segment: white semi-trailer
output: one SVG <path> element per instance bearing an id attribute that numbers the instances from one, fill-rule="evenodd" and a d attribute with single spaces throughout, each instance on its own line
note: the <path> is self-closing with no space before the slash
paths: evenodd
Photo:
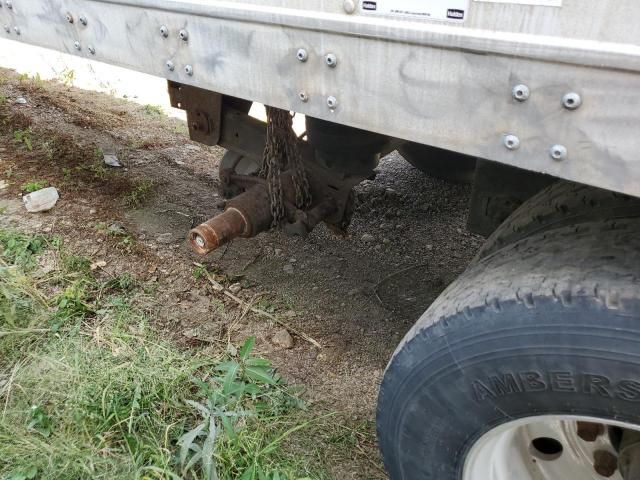
<path id="1" fill-rule="evenodd" d="M 219 174 L 223 192 L 231 199 L 225 212 L 189 233 L 194 250 L 204 255 L 235 236 L 249 237 L 275 226 L 295 235 L 305 235 L 322 221 L 338 230 L 347 229 L 353 209 L 352 188 L 373 173 L 381 154 L 397 149 L 418 168 L 443 178 L 474 183 L 469 228 L 490 237 L 471 266 L 421 317 L 391 358 L 381 387 L 378 415 L 379 440 L 386 468 L 393 480 L 529 480 L 640 479 L 640 28 L 640 2 L 632 0 L 0 0 L 0 37 L 37 45 L 167 78 L 173 106 L 186 110 L 192 139 L 228 149 Z M 252 101 L 269 105 L 267 125 L 248 116 Z M 307 131 L 301 138 L 292 133 L 290 112 L 305 114 Z"/>

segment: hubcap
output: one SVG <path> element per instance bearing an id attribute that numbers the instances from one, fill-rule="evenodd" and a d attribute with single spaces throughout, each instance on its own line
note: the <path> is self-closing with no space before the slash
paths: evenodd
<path id="1" fill-rule="evenodd" d="M 585 417 L 540 416 L 513 421 L 495 428 L 484 435 L 473 445 L 466 459 L 461 480 L 600 480 L 607 478 L 614 480 L 625 480 L 618 467 L 618 452 L 612 443 L 611 426 L 620 434 L 626 430 L 638 430 L 637 426 Z"/>

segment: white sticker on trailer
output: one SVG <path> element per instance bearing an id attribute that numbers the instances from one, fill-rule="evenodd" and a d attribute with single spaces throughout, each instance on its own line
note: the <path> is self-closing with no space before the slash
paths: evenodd
<path id="1" fill-rule="evenodd" d="M 469 8 L 469 0 L 361 0 L 360 6 L 363 13 L 383 15 L 416 17 L 429 19 L 459 22 L 466 20 Z"/>

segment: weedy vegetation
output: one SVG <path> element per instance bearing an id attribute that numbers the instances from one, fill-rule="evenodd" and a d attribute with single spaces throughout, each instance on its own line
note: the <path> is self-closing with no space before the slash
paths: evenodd
<path id="1" fill-rule="evenodd" d="M 163 116 L 164 112 L 161 106 L 148 104 L 144 106 L 144 111 L 147 115 L 156 116 Z"/>
<path id="2" fill-rule="evenodd" d="M 144 204 L 153 192 L 155 187 L 154 182 L 147 180 L 141 180 L 143 181 L 138 181 L 133 185 L 131 190 L 124 198 L 124 202 L 127 207 L 134 208 L 138 208 Z"/>
<path id="3" fill-rule="evenodd" d="M 216 357 L 180 348 L 161 337 L 151 326 L 147 305 L 153 304 L 129 273 L 116 276 L 96 275 L 89 259 L 70 254 L 59 239 L 0 230 L 0 478 L 8 480 L 98 479 L 243 480 L 290 480 L 326 478 L 322 472 L 311 468 L 312 461 L 303 455 L 291 453 L 290 443 L 297 434 L 324 418 L 311 419 L 299 397 L 274 370 L 270 362 L 253 354 L 256 339 L 250 338 L 234 353 Z"/>
<path id="4" fill-rule="evenodd" d="M 42 189 L 46 188 L 47 184 L 46 182 L 42 181 L 30 181 L 22 185 L 21 190 L 25 193 L 32 193 Z"/>

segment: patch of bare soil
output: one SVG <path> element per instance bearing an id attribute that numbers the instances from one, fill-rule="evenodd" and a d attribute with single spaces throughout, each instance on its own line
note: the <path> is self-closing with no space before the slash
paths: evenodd
<path id="1" fill-rule="evenodd" d="M 0 179 L 10 183 L 0 194 L 0 222 L 60 235 L 80 254 L 105 263 L 105 276 L 128 272 L 157 295 L 156 327 L 185 346 L 198 345 L 221 351 L 251 335 L 257 335 L 259 352 L 273 360 L 285 378 L 306 388 L 305 396 L 313 408 L 339 412 L 335 421 L 344 422 L 355 432 L 349 442 L 337 437 L 335 450 L 317 453 L 336 479 L 386 479 L 379 462 L 375 442 L 375 410 L 377 390 L 387 362 L 401 338 L 438 294 L 463 271 L 482 241 L 465 230 L 469 189 L 428 178 L 394 153 L 382 161 L 376 178 L 357 187 L 358 206 L 348 237 L 337 237 L 321 225 L 306 241 L 271 232 L 249 240 L 239 240 L 203 259 L 191 253 L 184 238 L 191 227 L 220 212 L 224 203 L 217 193 L 217 167 L 223 151 L 189 142 L 184 123 L 149 113 L 142 107 L 104 95 L 82 91 L 51 83 L 34 85 L 0 69 L 0 94 L 8 99 L 0 110 Z M 53 212 L 29 216 L 19 203 L 20 186 L 30 181 L 43 181 L 60 189 L 61 198 Z M 121 170 L 102 166 L 99 150 L 115 150 L 124 166 Z M 212 279 L 234 290 L 242 305 L 217 291 Z M 293 336 L 293 348 L 274 337 L 282 328 L 285 323 Z M 29 131 L 31 148 L 15 138 L 15 129 Z M 280 323 L 248 311 L 249 306 L 277 315 Z M 27 105 L 14 104 L 17 97 L 25 97 Z M 321 345 L 320 349 L 302 337 L 309 337 Z"/>

